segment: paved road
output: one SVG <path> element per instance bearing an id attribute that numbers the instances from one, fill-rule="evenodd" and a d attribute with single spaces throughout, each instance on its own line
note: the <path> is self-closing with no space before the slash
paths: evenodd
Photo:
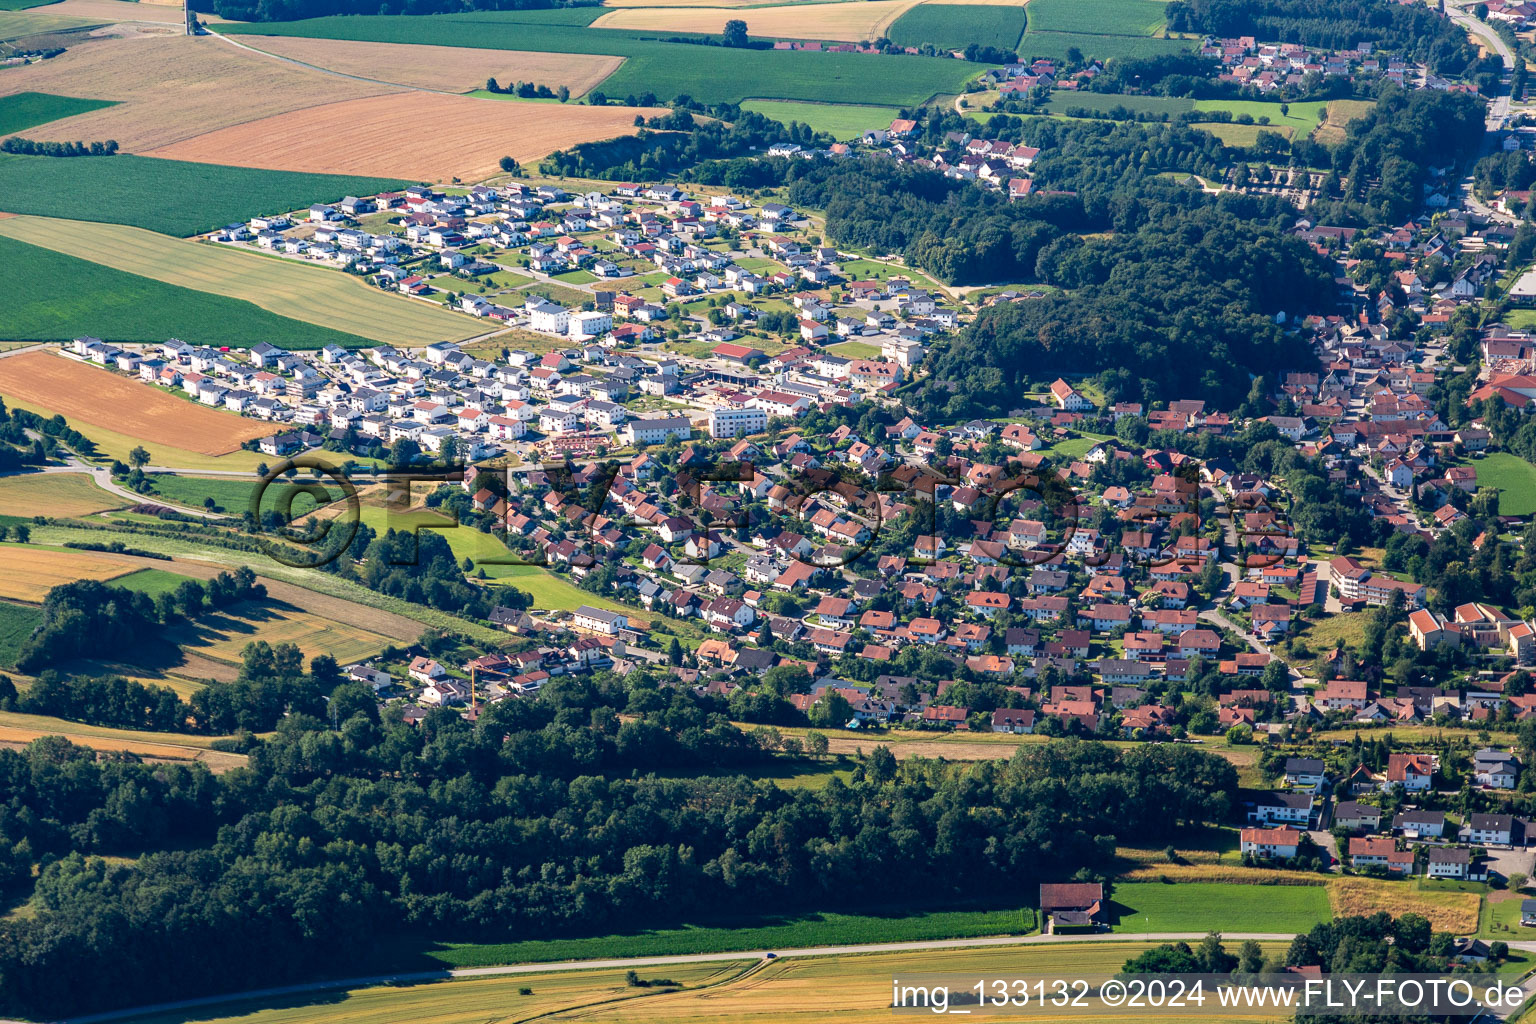
<path id="1" fill-rule="evenodd" d="M 1515 56 L 1503 39 L 1489 26 L 1464 8 L 1447 5 L 1446 12 L 1451 19 L 1499 55 L 1503 63 L 1506 73 L 1513 71 L 1515 64 Z M 1492 98 L 1489 104 L 1486 124 L 1488 132 L 1496 132 L 1501 129 L 1510 112 L 1511 97 L 1506 94 Z"/>

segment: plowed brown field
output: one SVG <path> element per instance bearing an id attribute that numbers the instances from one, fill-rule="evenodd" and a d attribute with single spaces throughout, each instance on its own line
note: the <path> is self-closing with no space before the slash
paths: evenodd
<path id="1" fill-rule="evenodd" d="M 496 173 L 500 157 L 508 154 L 527 166 L 557 149 L 631 133 L 635 114 L 653 116 L 665 112 L 654 108 L 598 107 L 482 99 L 436 93 L 414 92 L 325 104 L 209 132 L 144 154 L 171 159 L 319 173 L 380 175 L 442 182 L 454 177 L 472 181 Z"/>
<path id="2" fill-rule="evenodd" d="M 43 349 L 0 359 L 0 395 L 42 405 L 65 416 L 74 426 L 100 426 L 154 443 L 170 445 L 209 455 L 217 455 L 237 450 L 241 442 L 271 434 L 272 426 L 182 399 L 99 368 L 86 365 Z"/>

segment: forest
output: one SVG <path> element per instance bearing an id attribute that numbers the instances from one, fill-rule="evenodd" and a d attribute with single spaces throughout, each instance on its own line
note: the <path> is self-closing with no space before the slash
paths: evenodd
<path id="1" fill-rule="evenodd" d="M 688 907 L 726 916 L 762 908 L 857 908 L 917 890 L 938 901 L 1000 886 L 1013 906 L 1038 882 L 1107 869 L 1117 835 L 1158 843 L 1183 824 L 1225 820 L 1238 789 L 1234 767 L 1219 757 L 1174 744 L 1121 748 L 1077 740 L 1020 749 L 1010 761 L 963 765 L 897 760 L 881 748 L 820 790 L 784 789 L 743 776 L 713 777 L 707 772 L 767 755 L 685 688 L 662 687 L 638 674 L 554 679 L 537 698 L 495 704 L 473 725 L 451 711 L 434 712 L 417 727 L 377 720 L 371 703 L 357 705 L 331 730 L 306 713 L 286 716 L 270 740 L 248 740 L 249 765 L 216 777 L 199 766 L 140 764 L 132 755 L 96 755 L 55 736 L 0 754 L 0 882 L 20 896 L 38 867 L 30 914 L 0 918 L 0 1013 L 45 1018 L 339 974 L 376 964 L 384 946 L 404 938 L 474 940 L 618 930 L 679 922 Z"/>
<path id="2" fill-rule="evenodd" d="M 1364 42 L 1426 65 L 1437 75 L 1460 75 L 1476 62 L 1477 54 L 1464 31 L 1428 5 L 1395 3 L 1391 0 L 1172 0 L 1167 9 L 1169 30 L 1221 37 L 1252 36 L 1262 41 L 1292 43 L 1338 51 L 1353 49 Z"/>

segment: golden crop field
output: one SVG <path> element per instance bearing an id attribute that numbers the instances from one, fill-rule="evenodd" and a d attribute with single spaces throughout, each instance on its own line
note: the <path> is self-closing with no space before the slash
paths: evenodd
<path id="1" fill-rule="evenodd" d="M 631 7 L 616 9 L 596 19 L 591 27 L 661 31 L 718 33 L 727 19 L 738 18 L 746 21 L 750 35 L 768 37 L 860 41 L 877 39 L 898 18 L 921 0 L 865 0 L 858 2 L 769 6 L 742 10 L 725 7 Z"/>
<path id="2" fill-rule="evenodd" d="M 892 978 L 934 973 L 957 975 L 1107 975 L 1154 944 L 1142 942 L 1092 942 L 782 959 L 765 964 L 757 961 L 670 965 L 636 968 L 642 979 L 670 979 L 688 987 L 679 991 L 663 992 L 627 987 L 619 970 L 536 972 L 460 980 L 430 985 L 353 989 L 336 998 L 320 997 L 308 1007 L 254 1003 L 224 1009 L 225 1016 L 196 1017 L 194 1013 L 133 1018 L 132 1024 L 329 1024 L 391 1024 L 405 1020 L 438 1024 L 480 1024 L 485 1021 L 593 1021 L 608 1024 L 688 1024 L 780 1024 L 787 1021 L 822 1022 L 830 1019 L 883 1024 L 891 1019 Z M 1108 1020 L 1076 1014 L 1029 1013 L 1031 1021 Z M 1265 954 L 1283 952 L 1282 944 L 1265 944 Z M 1161 1017 L 1174 1024 L 1189 1018 Z M 1267 1019 L 1233 1016 L 1220 1020 Z"/>
<path id="3" fill-rule="evenodd" d="M 141 35 L 136 37 L 95 39 L 69 44 L 66 52 L 46 61 L 8 70 L 0 78 L 0 96 L 26 91 L 118 101 L 118 105 L 78 115 L 52 126 L 40 126 L 22 134 L 41 140 L 116 139 L 124 151 L 140 152 L 223 127 L 310 106 L 395 91 L 387 85 L 361 82 L 294 65 L 240 49 L 211 36 Z"/>
<path id="4" fill-rule="evenodd" d="M 174 237 L 131 226 L 17 215 L 0 222 L 0 235 L 171 284 L 245 300 L 277 314 L 382 342 L 418 344 L 461 339 L 483 333 L 483 328 L 473 319 L 365 285 L 361 280 L 335 270 Z"/>
<path id="5" fill-rule="evenodd" d="M 78 473 L 36 473 L 14 476 L 0 477 L 0 515 L 26 516 L 41 515 L 67 517 L 84 515 L 125 505 L 126 501 L 96 486 L 87 475 Z"/>
<path id="6" fill-rule="evenodd" d="M 263 51 L 333 71 L 420 89 L 459 92 L 481 89 L 491 76 L 503 84 L 527 81 L 557 89 L 563 84 L 579 97 L 620 67 L 623 57 L 589 54 L 564 54 L 417 44 L 404 44 L 282 36 L 240 36 L 241 40 Z"/>
<path id="7" fill-rule="evenodd" d="M 124 434 L 99 425 L 80 421 L 72 421 L 71 426 L 78 429 L 96 444 L 98 453 L 105 458 L 127 462 L 129 453 L 135 446 L 142 446 L 151 452 L 151 465 L 170 466 L 185 469 L 226 470 L 253 470 L 268 458 L 260 453 L 237 449 L 221 455 L 211 455 Z M 10 407 L 26 409 L 46 417 L 61 414 L 61 410 L 39 401 L 25 400 L 0 388 L 0 395 Z"/>
<path id="8" fill-rule="evenodd" d="M 555 150 L 632 133 L 634 117 L 666 113 L 658 108 L 599 107 L 475 98 L 437 93 L 413 92 L 329 103 L 219 129 L 143 153 L 154 157 L 304 172 L 379 175 L 431 181 L 480 180 L 497 172 L 500 158 L 506 154 L 529 166 Z"/>
<path id="9" fill-rule="evenodd" d="M 1313 138 L 1318 142 L 1334 145 L 1344 140 L 1346 127 L 1350 120 L 1363 116 L 1371 110 L 1375 103 L 1367 100 L 1340 99 L 1328 101 L 1324 121 L 1313 131 Z"/>
<path id="10" fill-rule="evenodd" d="M 58 585 L 84 579 L 109 580 L 136 570 L 142 566 L 131 560 L 104 553 L 69 550 L 54 550 L 8 543 L 0 545 L 0 598 L 36 603 L 41 602 L 49 590 Z"/>
<path id="11" fill-rule="evenodd" d="M 46 7 L 52 13 L 110 23 L 135 22 L 181 25 L 183 20 L 181 5 L 171 6 L 163 3 L 143 2 L 131 2 L 127 0 L 61 0 Z"/>
<path id="12" fill-rule="evenodd" d="M 153 760 L 203 763 L 216 773 L 247 764 L 246 755 L 212 750 L 207 747 L 216 737 L 121 730 L 83 724 L 50 717 L 0 711 L 0 746 L 19 747 L 44 736 L 62 735 L 74 744 L 105 752 L 128 751 Z"/>
<path id="13" fill-rule="evenodd" d="M 0 361 L 0 396 L 45 404 L 49 409 L 62 414 L 75 426 L 98 425 L 150 441 L 176 446 L 211 456 L 237 450 L 242 441 L 270 435 L 272 426 L 170 395 L 155 388 L 45 350 L 16 354 Z"/>
<path id="14" fill-rule="evenodd" d="M 1406 881 L 1362 878 L 1332 878 L 1327 884 L 1331 905 L 1336 916 L 1367 916 L 1382 911 L 1398 916 L 1409 912 L 1421 914 L 1428 919 L 1435 930 L 1463 934 L 1477 932 L 1481 896 L 1476 892 L 1419 890 L 1417 881 Z"/>
<path id="15" fill-rule="evenodd" d="M 342 665 L 372 657 L 392 643 L 391 638 L 287 605 L 268 602 L 259 605 L 243 604 L 233 613 L 209 614 L 168 631 L 167 636 L 192 653 L 219 661 L 238 663 L 247 644 L 259 640 L 272 644 L 293 643 L 299 647 L 306 661 L 319 654 L 331 654 Z"/>

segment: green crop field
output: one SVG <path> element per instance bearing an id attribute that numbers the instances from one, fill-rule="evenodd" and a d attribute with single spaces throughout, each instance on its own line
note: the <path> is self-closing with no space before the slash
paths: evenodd
<path id="1" fill-rule="evenodd" d="M 693 954 L 774 948 L 912 941 L 1030 933 L 1037 927 L 1033 909 L 919 911 L 900 910 L 885 914 L 814 913 L 789 916 L 771 916 L 726 927 L 708 924 L 587 938 L 535 940 L 501 944 L 443 944 L 425 954 L 447 967 L 460 968 L 548 961 Z"/>
<path id="2" fill-rule="evenodd" d="M 489 48 L 558 53 L 610 54 L 629 58 L 596 90 L 613 99 L 650 93 L 666 101 L 684 93 L 701 102 L 740 102 L 750 97 L 846 103 L 906 105 L 924 102 L 935 95 L 960 92 L 965 83 L 983 70 L 980 65 L 952 59 L 804 51 L 746 50 L 662 41 L 652 33 L 614 29 L 589 29 L 577 16 L 592 18 L 605 12 L 600 7 L 546 11 L 512 11 L 422 16 L 339 16 L 289 22 L 223 26 L 220 30 L 232 34 L 280 35 Z"/>
<path id="3" fill-rule="evenodd" d="M 352 195 L 369 195 L 406 186 L 407 182 L 391 179 L 261 170 L 124 155 L 67 159 L 0 154 L 0 207 L 12 213 L 127 224 L 173 235 L 192 235 L 260 214 L 290 211 Z"/>
<path id="4" fill-rule="evenodd" d="M 755 99 L 742 103 L 743 109 L 759 113 L 787 125 L 796 121 L 809 125 L 814 130 L 829 133 L 841 140 L 856 138 L 866 130 L 887 127 L 891 121 L 900 116 L 900 109 L 895 107 L 849 104 L 834 104 Z"/>
<path id="5" fill-rule="evenodd" d="M 286 348 L 315 349 L 331 343 L 354 348 L 374 344 L 367 339 L 273 314 L 251 303 L 163 283 L 0 236 L 0 275 L 7 281 L 8 299 L 0 307 L 0 337 L 19 340 L 65 340 L 88 334 L 116 341 L 162 342 L 173 335 L 195 343 L 247 346 L 266 341 Z M 57 161 L 61 163 L 93 162 L 90 157 Z"/>
<path id="6" fill-rule="evenodd" d="M 1208 882 L 1152 883 L 1121 883 L 1114 886 L 1113 902 L 1117 917 L 1115 931 L 1130 933 L 1167 932 L 1201 932 L 1213 929 L 1230 928 L 1240 920 L 1244 931 L 1286 933 L 1307 931 L 1315 924 L 1329 920 L 1332 914 L 1326 888 L 1320 885 L 1252 885 Z"/>
<path id="7" fill-rule="evenodd" d="M 1025 29 L 1025 10 L 1023 5 L 940 4 L 921 4 L 910 9 L 894 22 L 886 33 L 893 42 L 903 46 L 918 46 L 925 42 L 944 49 L 963 49 L 971 43 L 1007 50 L 1015 50 Z"/>
<path id="8" fill-rule="evenodd" d="M 1037 28 L 1031 15 L 1030 25 L 1019 45 L 1018 54 L 1021 59 L 1028 60 L 1043 58 L 1067 60 L 1071 49 L 1077 49 L 1088 59 L 1109 59 L 1117 57 L 1131 57 L 1142 58 L 1189 51 L 1195 48 L 1198 41 L 1133 35 L 1094 34 L 1085 32 L 1043 31 Z"/>
<path id="9" fill-rule="evenodd" d="M 110 585 L 155 597 L 161 594 L 175 591 L 183 581 L 192 578 L 165 570 L 148 568 L 112 580 Z"/>
<path id="10" fill-rule="evenodd" d="M 0 11 L 16 11 L 39 7 L 58 2 L 58 0 L 0 0 Z"/>
<path id="11" fill-rule="evenodd" d="M 1031 32 L 1050 32 L 1150 36 L 1165 24 L 1166 5 L 1158 0 L 1032 0 L 1028 7 L 1028 21 Z"/>
<path id="12" fill-rule="evenodd" d="M 0 8 L 0 42 L 14 40 L 36 35 L 68 31 L 101 25 L 100 20 L 43 13 L 39 10 L 7 8 Z M 0 53 L 6 49 L 0 46 Z"/>
<path id="13" fill-rule="evenodd" d="M 170 474 L 154 474 L 149 477 L 154 489 L 148 500 L 158 497 L 184 506 L 203 508 L 207 499 L 212 498 L 217 508 L 238 517 L 247 509 L 257 481 L 254 472 L 250 478 L 234 477 L 201 477 Z M 282 486 L 275 483 L 265 492 L 272 498 L 262 503 L 275 509 L 276 493 Z"/>
<path id="14" fill-rule="evenodd" d="M 85 99 L 33 92 L 24 92 L 8 96 L 0 106 L 0 135 L 16 132 L 89 111 L 115 105 L 113 101 Z"/>
<path id="15" fill-rule="evenodd" d="M 1506 516 L 1525 516 L 1536 512 L 1536 466 L 1515 455 L 1504 453 L 1494 453 L 1476 462 L 1478 487 L 1493 487 L 1499 490 L 1499 514 Z"/>
<path id="16" fill-rule="evenodd" d="M 37 608 L 0 601 L 0 667 L 14 666 L 22 645 L 41 622 L 43 613 Z"/>
<path id="17" fill-rule="evenodd" d="M 395 345 L 418 345 L 470 337 L 485 330 L 475 319 L 369 286 L 358 278 L 333 269 L 215 244 L 176 238 L 129 225 L 25 216 L 0 219 L 0 235 L 168 284 L 251 302 L 273 314 Z"/>

